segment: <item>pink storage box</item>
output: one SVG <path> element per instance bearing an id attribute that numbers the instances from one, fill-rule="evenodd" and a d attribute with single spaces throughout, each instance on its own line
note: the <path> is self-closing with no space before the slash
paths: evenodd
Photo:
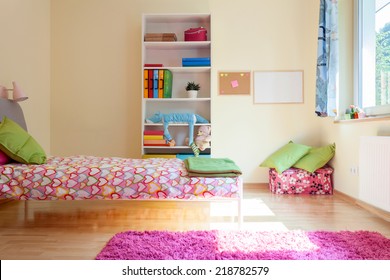
<path id="1" fill-rule="evenodd" d="M 333 194 L 332 176 L 333 170 L 330 166 L 326 166 L 315 171 L 316 172 L 311 173 L 302 169 L 292 168 L 286 170 L 280 174 L 274 169 L 269 169 L 269 187 L 271 192 L 277 194 L 307 194 L 318 195 L 320 194 L 329 195 Z"/>
<path id="2" fill-rule="evenodd" d="M 206 29 L 202 27 L 197 27 L 199 28 L 191 28 L 187 30 L 184 31 L 184 40 L 187 41 L 207 41 L 207 31 Z"/>

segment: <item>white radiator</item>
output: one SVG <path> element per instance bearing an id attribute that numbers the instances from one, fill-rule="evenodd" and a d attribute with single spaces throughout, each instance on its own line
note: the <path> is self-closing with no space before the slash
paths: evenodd
<path id="1" fill-rule="evenodd" d="M 384 136 L 362 136 L 360 140 L 359 167 L 359 175 L 360 179 L 359 184 L 359 199 L 376 207 L 390 212 L 390 137 Z"/>

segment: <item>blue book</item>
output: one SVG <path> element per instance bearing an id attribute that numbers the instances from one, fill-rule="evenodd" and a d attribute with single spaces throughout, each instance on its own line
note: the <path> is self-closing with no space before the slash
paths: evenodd
<path id="1" fill-rule="evenodd" d="M 211 66 L 210 57 L 197 57 L 195 58 L 182 58 L 182 65 L 185 66 Z"/>
<path id="2" fill-rule="evenodd" d="M 153 73 L 153 98 L 158 98 L 158 70 L 154 70 Z"/>
<path id="3" fill-rule="evenodd" d="M 182 58 L 182 61 L 185 62 L 210 62 L 210 57 L 194 57 L 190 58 Z"/>
<path id="4" fill-rule="evenodd" d="M 199 66 L 209 66 L 212 64 L 205 62 L 185 62 L 181 65 L 185 67 L 188 66 L 186 67 L 194 66 L 192 67 Z"/>

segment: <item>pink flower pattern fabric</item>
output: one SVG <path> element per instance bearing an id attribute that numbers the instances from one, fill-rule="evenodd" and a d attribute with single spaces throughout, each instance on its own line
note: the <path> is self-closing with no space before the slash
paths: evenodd
<path id="1" fill-rule="evenodd" d="M 61 199 L 72 200 L 95 199 L 186 199 L 211 198 L 216 197 L 239 198 L 239 187 L 241 183 L 241 177 L 229 178 L 215 178 L 189 177 L 183 161 L 176 158 L 169 159 L 165 158 L 132 159 L 109 157 L 75 156 L 73 157 L 49 157 L 47 163 L 42 165 L 8 164 L 0 166 L 0 198 L 10 198 L 24 200 L 32 199 L 43 200 L 54 200 Z"/>
<path id="2" fill-rule="evenodd" d="M 280 174 L 273 168 L 269 170 L 269 187 L 271 192 L 277 194 L 311 194 L 315 195 L 322 194 L 333 194 L 332 177 L 333 170 L 330 166 L 326 166 L 319 169 L 312 173 L 301 169 L 295 168 L 291 168 L 286 170 Z"/>

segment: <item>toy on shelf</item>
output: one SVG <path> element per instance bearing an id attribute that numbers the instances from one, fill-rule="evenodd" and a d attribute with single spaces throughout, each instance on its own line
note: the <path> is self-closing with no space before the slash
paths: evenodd
<path id="1" fill-rule="evenodd" d="M 171 136 L 169 132 L 168 127 L 170 123 L 187 123 L 189 126 L 189 137 L 190 141 L 189 145 L 192 149 L 194 136 L 194 123 L 209 123 L 209 121 L 199 115 L 191 113 L 177 113 L 163 114 L 160 112 L 158 112 L 151 117 L 144 120 L 148 123 L 163 123 L 164 133 L 164 137 L 172 147 L 175 145 L 174 141 Z"/>
<path id="2" fill-rule="evenodd" d="M 203 125 L 199 127 L 198 131 L 197 136 L 194 141 L 196 145 L 199 149 L 200 151 L 204 151 L 206 149 L 210 147 L 211 137 L 211 128 L 212 127 Z"/>

